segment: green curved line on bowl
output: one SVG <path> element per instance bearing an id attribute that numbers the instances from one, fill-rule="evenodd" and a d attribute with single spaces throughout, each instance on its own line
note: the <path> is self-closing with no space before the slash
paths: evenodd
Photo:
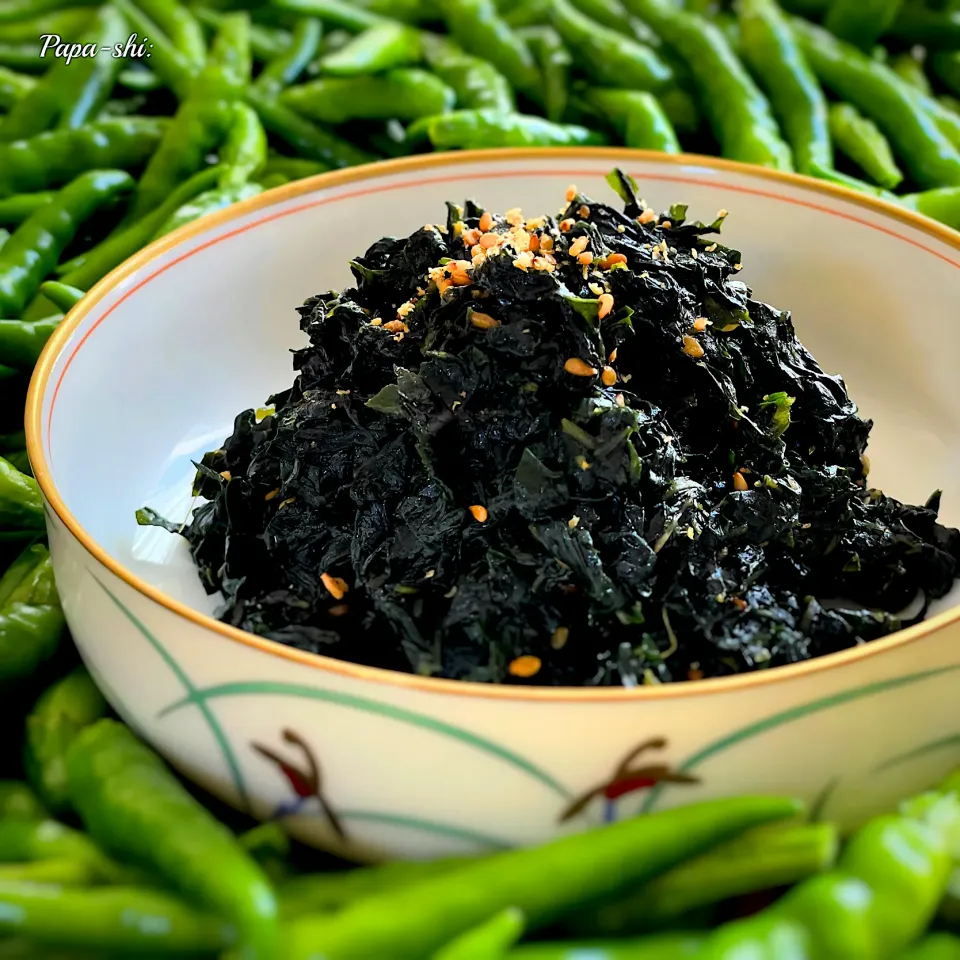
<path id="1" fill-rule="evenodd" d="M 511 849 L 512 845 L 506 842 L 470 829 L 398 814 L 383 813 L 374 811 L 347 810 L 337 812 L 340 819 L 382 824 L 412 829 L 436 835 L 463 841 L 491 850 L 504 850 Z"/>
<path id="2" fill-rule="evenodd" d="M 284 695 L 328 702 L 401 721 L 454 739 L 495 756 L 528 774 L 548 787 L 565 801 L 571 801 L 572 795 L 555 778 L 532 762 L 498 743 L 467 730 L 426 715 L 371 699 L 309 686 L 278 681 L 238 681 L 190 691 L 186 697 L 169 705 L 159 712 L 158 717 L 163 717 L 191 703 L 199 703 L 211 699 L 228 696 L 263 695 Z"/>
<path id="3" fill-rule="evenodd" d="M 960 664 L 954 664 L 877 682 L 840 692 L 793 707 L 742 727 L 709 744 L 680 764 L 675 770 L 679 773 L 689 773 L 710 758 L 736 745 L 800 718 L 823 711 L 842 704 L 942 675 L 960 669 Z M 641 809 L 641 813 L 650 813 L 661 796 L 664 786 L 658 783 L 649 793 Z"/>
<path id="4" fill-rule="evenodd" d="M 837 776 L 827 782 L 817 795 L 810 807 L 808 817 L 809 823 L 820 823 L 824 818 L 824 814 L 825 810 L 841 781 L 841 777 Z"/>
<path id="5" fill-rule="evenodd" d="M 88 570 L 92 578 L 155 650 L 191 696 L 196 692 L 196 688 L 182 668 L 166 648 L 152 633 L 110 590 L 98 577 Z M 219 723 L 206 702 L 198 699 L 196 703 L 221 751 L 244 809 L 249 811 L 250 803 L 243 775 L 232 748 Z"/>
<path id="6" fill-rule="evenodd" d="M 960 746 L 960 733 L 955 733 L 925 743 L 896 755 L 883 762 L 873 769 L 872 773 L 879 773 L 927 754 L 933 752 L 953 746 Z"/>

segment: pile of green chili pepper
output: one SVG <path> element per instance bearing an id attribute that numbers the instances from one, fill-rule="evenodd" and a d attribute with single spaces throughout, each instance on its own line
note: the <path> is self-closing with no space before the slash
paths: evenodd
<path id="1" fill-rule="evenodd" d="M 299 960 L 670 960 L 674 958 L 810 960 L 960 960 L 960 774 L 842 840 L 830 823 L 809 822 L 790 798 L 744 797 L 704 802 L 587 831 L 535 848 L 487 856 L 357 867 L 291 844 L 278 822 L 257 825 L 197 794 L 113 716 L 67 636 L 44 537 L 42 501 L 23 449 L 22 406 L 29 373 L 56 324 L 93 284 L 141 247 L 184 224 L 276 185 L 328 170 L 429 149 L 619 143 L 668 152 L 703 152 L 844 182 L 960 228 L 960 49 L 960 4 L 954 0 L 513 0 L 88 0 L 0 0 L 0 396 L 0 687 L 0 723 L 0 957 L 63 960 L 169 957 Z M 41 36 L 112 48 L 134 34 L 152 44 L 150 58 L 40 56 Z"/>

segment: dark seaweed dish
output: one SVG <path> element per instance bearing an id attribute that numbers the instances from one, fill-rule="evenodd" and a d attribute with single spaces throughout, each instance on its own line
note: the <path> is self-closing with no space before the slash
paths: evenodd
<path id="1" fill-rule="evenodd" d="M 448 204 L 445 224 L 425 226 L 406 238 L 382 238 L 350 264 L 357 286 L 311 297 L 298 311 L 310 345 L 294 353 L 295 383 L 261 410 L 242 411 L 223 447 L 202 457 L 194 490 L 204 501 L 184 526 L 141 510 L 139 522 L 162 525 L 188 539 L 205 588 L 226 598 L 218 614 L 224 622 L 306 651 L 425 676 L 498 683 L 573 686 L 653 684 L 740 673 L 813 658 L 881 637 L 925 616 L 928 601 L 946 595 L 958 573 L 960 532 L 937 523 L 939 492 L 923 506 L 907 506 L 867 486 L 869 421 L 861 420 L 840 376 L 825 374 L 797 338 L 788 313 L 756 300 L 740 279 L 741 256 L 716 240 L 725 211 L 710 225 L 688 221 L 682 204 L 658 215 L 639 198 L 632 180 L 617 170 L 608 178 L 624 202 L 623 212 L 568 189 L 565 209 L 555 218 Z M 909 621 L 896 618 L 919 597 L 922 610 Z"/>

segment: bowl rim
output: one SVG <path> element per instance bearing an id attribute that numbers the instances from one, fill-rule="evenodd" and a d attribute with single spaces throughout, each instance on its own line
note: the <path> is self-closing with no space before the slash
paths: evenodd
<path id="1" fill-rule="evenodd" d="M 960 252 L 960 232 L 892 202 L 829 181 L 715 157 L 686 153 L 675 154 L 615 147 L 558 147 L 550 148 L 510 148 L 433 153 L 382 161 L 333 171 L 285 184 L 201 218 L 146 246 L 103 277 L 63 319 L 47 343 L 33 371 L 28 390 L 25 412 L 26 450 L 43 497 L 64 526 L 91 557 L 144 598 L 206 630 L 263 652 L 325 672 L 435 694 L 448 694 L 512 701 L 608 702 L 653 700 L 726 693 L 748 687 L 768 685 L 843 667 L 916 642 L 941 629 L 960 622 L 960 604 L 884 638 L 804 661 L 731 676 L 633 687 L 543 687 L 484 683 L 421 676 L 341 660 L 296 649 L 226 624 L 166 594 L 126 568 L 97 543 L 68 508 L 55 485 L 43 451 L 42 409 L 54 366 L 73 332 L 114 288 L 175 246 L 247 215 L 314 192 L 406 172 L 494 161 L 529 160 L 532 156 L 555 159 L 594 159 L 605 156 L 613 165 L 640 162 L 702 167 L 793 187 L 828 199 L 840 199 L 904 224 Z M 755 194 L 770 195 L 766 190 L 744 190 Z"/>

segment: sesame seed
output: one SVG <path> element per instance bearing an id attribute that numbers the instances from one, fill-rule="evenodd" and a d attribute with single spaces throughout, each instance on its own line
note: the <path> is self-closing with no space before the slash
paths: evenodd
<path id="1" fill-rule="evenodd" d="M 649 224 L 658 218 L 652 209 L 645 209 L 637 218 L 638 222 L 643 225 Z"/>
<path id="2" fill-rule="evenodd" d="M 598 298 L 599 306 L 598 316 L 601 320 L 608 315 L 612 311 L 614 304 L 614 299 L 612 295 L 608 293 L 604 293 Z"/>
<path id="3" fill-rule="evenodd" d="M 621 234 L 625 232 L 625 225 L 621 224 L 618 224 L 616 228 L 617 232 Z"/>
<path id="4" fill-rule="evenodd" d="M 326 589 L 335 599 L 340 600 L 348 592 L 349 588 L 345 581 L 341 578 L 332 576 L 326 572 L 321 573 L 321 582 Z"/>
<path id="5" fill-rule="evenodd" d="M 572 202 L 576 197 L 578 193 L 577 187 L 572 184 L 566 189 L 565 198 L 568 203 Z"/>
<path id="6" fill-rule="evenodd" d="M 625 406 L 625 399 L 623 393 L 618 393 L 615 398 L 616 404 L 622 407 Z"/>
<path id="7" fill-rule="evenodd" d="M 424 577 L 426 579 L 430 579 L 434 577 L 436 572 L 435 569 L 429 569 L 425 572 Z"/>
<path id="8" fill-rule="evenodd" d="M 479 229 L 484 232 L 490 231 L 494 224 L 493 216 L 488 212 L 484 212 L 481 217 L 479 223 Z"/>
<path id="9" fill-rule="evenodd" d="M 344 396 L 349 395 L 351 391 L 349 390 L 338 389 L 337 391 L 336 389 L 336 394 L 340 396 Z"/>
<path id="10" fill-rule="evenodd" d="M 514 659 L 509 665 L 508 670 L 511 675 L 522 678 L 530 678 L 537 674 L 541 668 L 542 664 L 541 660 L 537 657 L 532 655 L 524 655 Z"/>
<path id="11" fill-rule="evenodd" d="M 589 217 L 590 213 L 590 208 L 585 205 L 581 205 L 578 209 L 578 214 L 581 218 L 585 219 Z"/>
<path id="12" fill-rule="evenodd" d="M 329 614 L 335 617 L 339 617 L 344 615 L 348 612 L 349 608 L 347 604 L 338 604 L 333 606 L 328 610 Z"/>
<path id="13" fill-rule="evenodd" d="M 670 229 L 672 226 L 672 222 L 668 220 L 664 220 L 659 226 L 663 229 Z"/>
<path id="14" fill-rule="evenodd" d="M 228 482 L 232 479 L 232 475 L 229 470 L 225 470 L 220 472 L 221 478 Z"/>
<path id="15" fill-rule="evenodd" d="M 691 248 L 690 252 L 691 256 L 694 260 L 698 259 L 698 254 L 696 248 Z"/>
<path id="16" fill-rule="evenodd" d="M 559 229 L 563 232 L 568 232 L 572 228 L 575 223 L 573 219 L 568 218 L 563 220 L 559 222 Z"/>
<path id="17" fill-rule="evenodd" d="M 710 322 L 707 318 L 699 317 L 693 321 L 693 326 L 696 331 L 701 332 L 705 331 Z"/>
<path id="18" fill-rule="evenodd" d="M 475 520 L 480 523 L 485 523 L 488 518 L 488 511 L 486 507 L 482 505 L 475 504 L 470 506 L 469 510 Z"/>
<path id="19" fill-rule="evenodd" d="M 608 362 L 611 363 L 615 362 L 617 358 L 618 350 L 616 347 L 610 353 L 608 357 Z"/>
<path id="20" fill-rule="evenodd" d="M 718 248 L 718 244 L 714 242 L 704 248 L 705 252 L 713 252 Z"/>
<path id="21" fill-rule="evenodd" d="M 577 527 L 580 522 L 580 516 L 574 515 L 568 521 L 568 528 L 573 529 Z"/>
<path id="22" fill-rule="evenodd" d="M 485 313 L 473 310 L 470 315 L 470 321 L 473 326 L 483 330 L 488 330 L 500 326 L 500 321 Z"/>
<path id="23" fill-rule="evenodd" d="M 742 263 L 738 263 L 734 264 L 733 269 L 736 271 L 740 271 L 742 268 Z"/>
<path id="24" fill-rule="evenodd" d="M 571 257 L 576 257 L 585 250 L 589 240 L 588 236 L 582 236 L 574 240 L 571 244 L 568 252 Z"/>
<path id="25" fill-rule="evenodd" d="M 569 628 L 561 626 L 555 629 L 551 637 L 551 645 L 553 649 L 558 650 L 562 649 L 565 645 L 569 637 Z"/>
<path id="26" fill-rule="evenodd" d="M 615 370 L 610 366 L 604 366 L 601 376 L 601 380 L 605 386 L 613 386 L 617 380 L 617 376 Z"/>
<path id="27" fill-rule="evenodd" d="M 748 490 L 748 484 L 741 472 L 738 471 L 733 474 L 733 486 L 735 490 L 742 492 Z"/>
<path id="28" fill-rule="evenodd" d="M 586 458 L 582 456 L 579 456 L 576 461 L 581 470 L 586 471 L 591 469 L 592 464 L 586 460 Z"/>
<path id="29" fill-rule="evenodd" d="M 575 376 L 590 377 L 597 375 L 598 370 L 581 359 L 576 357 L 571 357 L 566 360 L 564 366 L 565 371 Z"/>
<path id="30" fill-rule="evenodd" d="M 682 349 L 685 354 L 693 358 L 698 359 L 704 356 L 704 350 L 701 344 L 692 336 L 684 335 L 682 343 Z"/>
<path id="31" fill-rule="evenodd" d="M 717 214 L 717 219 L 722 219 L 728 216 L 728 211 L 725 209 L 720 209 Z"/>
<path id="32" fill-rule="evenodd" d="M 275 498 L 280 493 L 280 488 L 275 488 L 267 493 L 264 497 L 264 501 L 269 501 Z"/>
<path id="33" fill-rule="evenodd" d="M 594 295 L 598 297 L 604 293 L 603 288 L 598 284 L 594 282 L 588 284 L 588 288 Z"/>

